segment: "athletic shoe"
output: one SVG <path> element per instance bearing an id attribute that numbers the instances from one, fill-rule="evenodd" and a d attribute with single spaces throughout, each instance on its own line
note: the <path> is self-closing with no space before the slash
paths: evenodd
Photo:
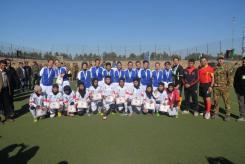
<path id="1" fill-rule="evenodd" d="M 62 116 L 61 112 L 58 112 L 58 117 L 61 117 Z"/>
<path id="2" fill-rule="evenodd" d="M 245 117 L 241 117 L 236 120 L 239 122 L 244 122 L 245 121 Z"/>
<path id="3" fill-rule="evenodd" d="M 208 120 L 209 118 L 210 120 L 210 112 L 209 112 L 205 113 L 205 114 L 204 118 Z"/>
<path id="4" fill-rule="evenodd" d="M 107 116 L 103 116 L 103 118 L 101 119 L 106 120 L 107 118 Z"/>
<path id="5" fill-rule="evenodd" d="M 199 113 L 195 111 L 194 114 L 195 118 L 196 117 L 200 114 Z"/>
<path id="6" fill-rule="evenodd" d="M 157 115 L 158 118 L 160 115 L 158 111 L 156 115 Z"/>
<path id="7" fill-rule="evenodd" d="M 34 118 L 34 123 L 35 123 L 39 120 L 37 118 Z"/>
<path id="8" fill-rule="evenodd" d="M 183 112 L 182 110 L 182 114 L 189 114 L 189 111 L 188 110 L 184 110 Z"/>

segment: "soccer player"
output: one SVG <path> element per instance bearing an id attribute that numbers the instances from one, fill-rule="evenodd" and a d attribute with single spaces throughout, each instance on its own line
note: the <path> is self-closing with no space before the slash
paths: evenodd
<path id="1" fill-rule="evenodd" d="M 138 76 L 136 72 L 133 68 L 133 62 L 131 61 L 128 62 L 128 66 L 127 70 L 124 71 L 125 85 L 131 87 L 133 87 L 133 80 Z"/>
<path id="2" fill-rule="evenodd" d="M 47 107 L 44 106 L 45 96 L 42 92 L 42 88 L 38 85 L 35 85 L 34 88 L 34 93 L 31 94 L 29 101 L 29 109 L 34 119 L 34 122 L 37 122 L 38 120 L 38 118 L 45 116 L 47 113 Z"/>
<path id="3" fill-rule="evenodd" d="M 86 88 L 89 88 L 91 86 L 91 82 L 92 76 L 91 70 L 88 69 L 88 64 L 87 62 L 83 62 L 82 65 L 82 69 L 77 75 L 77 84 L 80 84 L 82 82 Z"/>
<path id="4" fill-rule="evenodd" d="M 147 85 L 146 89 L 144 93 L 144 103 L 143 112 L 144 114 L 151 113 L 151 114 L 155 113 L 156 104 L 155 99 L 155 97 L 153 95 L 153 89 L 152 85 Z M 151 104 L 151 106 L 148 105 Z"/>
<path id="5" fill-rule="evenodd" d="M 168 104 L 170 107 L 169 111 L 168 112 L 169 116 L 172 117 L 178 118 L 178 104 L 180 100 L 179 97 L 179 90 L 177 89 L 175 89 L 175 87 L 173 83 L 169 83 L 167 91 L 168 99 Z"/>
<path id="6" fill-rule="evenodd" d="M 67 69 L 64 65 L 63 67 L 62 64 L 59 60 L 55 60 L 58 62 L 56 64 L 57 68 L 56 67 L 57 74 L 57 79 L 61 78 L 61 81 L 56 80 L 58 81 L 55 82 L 59 85 L 59 91 L 62 92 L 63 92 L 63 90 L 64 86 L 69 85 L 70 85 L 69 79 L 67 75 Z"/>
<path id="7" fill-rule="evenodd" d="M 168 84 L 173 82 L 172 72 L 171 67 L 171 63 L 168 61 L 164 63 L 164 67 L 165 65 L 163 72 L 163 82 L 165 83 L 165 87 L 168 87 Z"/>
<path id="8" fill-rule="evenodd" d="M 109 76 L 111 79 L 111 81 L 109 82 L 114 83 L 114 71 L 115 70 L 111 69 L 111 63 L 109 62 L 106 63 L 106 68 L 103 72 L 103 76 L 104 80 L 105 83 L 105 78 Z"/>
<path id="9" fill-rule="evenodd" d="M 148 85 L 152 85 L 152 79 L 151 81 L 152 77 L 152 73 L 150 69 L 149 68 L 149 61 L 145 60 L 143 62 L 143 69 L 140 70 L 139 75 L 140 80 L 142 88 L 145 90 Z"/>
<path id="10" fill-rule="evenodd" d="M 67 85 L 67 86 L 64 87 L 63 100 L 64 106 L 68 116 L 74 116 L 75 112 L 76 112 L 75 103 L 75 97 L 76 99 L 74 91 L 72 91 L 71 87 Z"/>
<path id="11" fill-rule="evenodd" d="M 54 61 L 51 59 L 49 61 L 48 59 L 48 64 L 47 68 L 46 66 L 41 69 L 39 74 L 40 74 L 41 79 L 40 84 L 41 87 L 43 92 L 46 94 L 48 94 L 52 91 L 52 87 L 53 81 L 55 77 L 55 70 L 53 68 Z"/>
<path id="12" fill-rule="evenodd" d="M 166 90 L 165 91 L 165 86 L 163 82 L 160 82 L 157 89 L 153 92 L 153 94 L 156 100 L 156 108 L 157 116 L 160 116 L 159 112 L 160 114 L 161 110 L 160 112 L 160 106 L 163 105 L 167 105 L 168 100 L 168 96 Z"/>
<path id="13" fill-rule="evenodd" d="M 85 86 L 83 82 L 80 82 L 78 85 L 78 87 L 76 93 L 76 103 L 77 107 L 78 115 L 82 116 L 83 115 L 87 112 L 88 112 L 89 106 L 90 108 L 89 102 L 90 104 L 89 94 L 86 87 Z M 85 105 L 80 105 L 80 102 L 83 102 L 84 104 Z"/>
<path id="14" fill-rule="evenodd" d="M 155 91 L 158 87 L 160 82 L 162 82 L 163 78 L 163 72 L 160 68 L 161 64 L 160 66 L 160 62 L 156 62 L 155 65 L 155 70 L 152 71 L 152 78 L 153 90 Z"/>
<path id="15" fill-rule="evenodd" d="M 118 86 L 119 82 L 120 79 L 124 77 L 124 70 L 122 68 L 122 64 L 119 60 L 117 63 L 117 68 L 114 72 L 114 85 L 117 86 Z"/>
<path id="16" fill-rule="evenodd" d="M 49 107 L 50 117 L 52 118 L 56 116 L 56 113 L 58 113 L 58 117 L 61 117 L 63 109 L 63 97 L 61 92 L 59 92 L 59 88 L 58 84 L 53 84 L 52 89 L 52 90 L 47 96 L 47 102 L 49 103 Z"/>
<path id="17" fill-rule="evenodd" d="M 103 72 L 104 68 L 100 66 L 100 59 L 96 58 L 98 59 L 95 59 L 95 66 L 91 67 L 91 71 L 90 69 L 92 76 L 92 78 L 97 78 L 98 82 L 98 84 L 100 87 L 103 83 Z"/>

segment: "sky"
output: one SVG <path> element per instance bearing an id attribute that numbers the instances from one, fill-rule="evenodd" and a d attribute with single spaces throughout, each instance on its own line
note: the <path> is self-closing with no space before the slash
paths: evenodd
<path id="1" fill-rule="evenodd" d="M 61 51 L 102 51 L 119 50 L 124 51 L 132 49 L 136 49 L 144 51 L 155 46 L 165 49 L 171 48 L 172 50 L 176 50 L 230 38 L 232 37 L 232 17 L 235 17 L 234 30 L 234 38 L 242 36 L 242 29 L 245 29 L 245 0 L 167 0 L 169 1 L 161 0 L 38 0 L 1 0 L 0 3 L 1 12 L 0 17 L 0 42 L 5 43 L 10 43 L 35 49 Z"/>

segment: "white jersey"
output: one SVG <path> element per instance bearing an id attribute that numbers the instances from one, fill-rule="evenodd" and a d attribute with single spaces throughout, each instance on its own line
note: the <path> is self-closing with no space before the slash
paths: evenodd
<path id="1" fill-rule="evenodd" d="M 68 104 L 75 103 L 75 94 L 73 90 L 70 94 L 71 95 L 68 95 L 64 93 L 63 96 L 63 100 L 64 104 Z"/>
<path id="2" fill-rule="evenodd" d="M 75 95 L 76 99 L 76 101 L 86 100 L 86 102 L 89 98 L 89 93 L 87 90 L 84 96 L 82 97 L 80 93 L 78 92 L 80 91 L 76 91 Z"/>
<path id="3" fill-rule="evenodd" d="M 119 86 L 115 87 L 115 95 L 119 97 L 125 97 L 125 98 L 129 96 L 130 95 L 130 91 L 129 91 L 128 87 L 124 86 L 125 87 L 122 87 L 118 85 Z"/>
<path id="4" fill-rule="evenodd" d="M 130 87 L 130 89 L 131 99 L 136 98 L 142 98 L 143 100 L 144 95 L 144 91 L 142 87 L 136 88 L 133 86 L 134 87 Z"/>
<path id="5" fill-rule="evenodd" d="M 47 97 L 47 101 L 51 103 L 52 102 L 57 102 L 62 103 L 63 102 L 63 98 L 62 93 L 58 92 L 60 93 L 55 94 L 52 92 L 50 92 Z"/>
<path id="6" fill-rule="evenodd" d="M 91 88 L 90 86 L 88 90 L 89 96 L 90 96 L 94 94 L 102 94 L 102 90 L 101 86 L 99 86 L 96 88 L 93 87 L 95 86 L 91 86 Z"/>
<path id="7" fill-rule="evenodd" d="M 144 92 L 144 101 L 148 102 L 151 101 L 155 102 L 155 100 L 153 94 L 152 95 L 150 98 L 147 96 L 146 92 Z"/>
<path id="8" fill-rule="evenodd" d="M 44 98 L 46 97 L 42 94 L 38 96 L 36 93 L 32 93 L 29 100 L 29 106 L 31 107 L 35 107 L 36 108 L 38 106 L 44 106 L 44 102 L 46 98 Z"/>
<path id="9" fill-rule="evenodd" d="M 156 99 L 156 101 L 159 101 L 160 103 L 164 102 L 168 100 L 168 96 L 166 91 L 164 90 L 162 93 L 157 90 L 156 89 L 153 93 L 153 94 Z"/>
<path id="10" fill-rule="evenodd" d="M 110 85 L 105 84 L 103 85 L 102 86 L 102 90 L 103 96 L 114 96 L 115 94 L 114 87 L 111 83 Z"/>

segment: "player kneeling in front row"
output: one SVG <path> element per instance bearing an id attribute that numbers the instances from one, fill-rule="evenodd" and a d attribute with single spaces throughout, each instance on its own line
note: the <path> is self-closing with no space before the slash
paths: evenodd
<path id="1" fill-rule="evenodd" d="M 111 82 L 111 78 L 110 76 L 106 76 L 105 79 L 103 87 L 102 85 L 103 99 L 103 115 L 104 113 L 103 119 L 107 119 L 107 117 L 110 113 L 111 112 L 115 112 L 116 107 L 115 104 L 115 96 L 114 87 L 112 83 Z"/>
<path id="2" fill-rule="evenodd" d="M 58 112 L 58 116 L 59 118 L 62 114 L 63 108 L 63 99 L 62 95 L 59 91 L 59 87 L 58 84 L 53 84 L 52 88 L 52 92 L 49 93 L 47 97 L 48 107 L 50 115 L 51 118 L 55 117 Z"/>
<path id="3" fill-rule="evenodd" d="M 128 113 L 130 117 L 131 116 L 133 111 L 128 109 L 129 101 L 129 94 L 130 96 L 129 92 L 128 87 L 125 86 L 125 79 L 121 78 L 119 80 L 119 84 L 115 89 L 116 98 L 116 102 L 117 110 L 121 113 L 126 112 L 124 113 L 127 117 Z"/>
<path id="4" fill-rule="evenodd" d="M 156 106 L 155 97 L 153 95 L 153 87 L 151 85 L 147 85 L 146 90 L 144 94 L 144 103 L 143 112 L 144 114 L 151 113 L 151 114 L 155 113 Z"/>
<path id="5" fill-rule="evenodd" d="M 171 84 L 168 84 L 167 95 L 168 93 L 168 104 L 170 107 L 168 111 L 168 113 L 170 117 L 174 117 L 178 118 L 178 104 L 180 100 L 179 95 L 179 91 L 176 89 L 175 88 L 173 83 L 169 83 Z"/>
<path id="6" fill-rule="evenodd" d="M 144 94 L 144 90 L 141 88 L 140 84 L 140 80 L 137 78 L 136 77 L 133 81 L 133 87 L 129 89 L 131 89 L 131 90 L 129 94 L 130 94 L 129 100 L 130 104 L 128 107 L 129 109 L 129 111 L 133 112 L 134 110 L 134 112 L 139 114 L 140 113 L 141 113 L 143 104 Z"/>
<path id="7" fill-rule="evenodd" d="M 165 84 L 162 82 L 160 82 L 158 87 L 153 93 L 153 94 L 156 99 L 156 111 L 157 116 L 161 116 L 159 115 L 162 114 L 168 113 L 168 111 L 170 107 L 168 104 L 168 97 L 167 93 L 165 89 Z"/>
<path id="8" fill-rule="evenodd" d="M 98 79 L 96 78 L 95 77 L 92 81 L 92 86 L 90 86 L 89 91 L 89 96 L 91 100 L 91 110 L 93 114 L 95 114 L 99 112 L 100 113 L 103 106 L 102 99 L 102 90 L 101 86 L 98 85 Z"/>
<path id="9" fill-rule="evenodd" d="M 63 100 L 66 113 L 69 116 L 74 116 L 75 112 L 76 112 L 75 101 L 75 93 L 74 93 L 69 85 L 65 85 L 67 86 L 64 86 L 64 89 Z"/>
<path id="10" fill-rule="evenodd" d="M 34 93 L 31 94 L 29 101 L 29 109 L 31 113 L 34 118 L 34 122 L 37 122 L 39 118 L 45 117 L 47 113 L 47 109 L 44 105 L 46 97 L 45 96 L 42 92 L 42 88 L 38 85 L 35 85 L 34 89 Z"/>
<path id="11" fill-rule="evenodd" d="M 90 100 L 89 98 L 89 94 L 85 87 L 84 83 L 82 82 L 81 81 L 78 85 L 78 88 L 76 94 L 76 103 L 78 115 L 82 116 L 83 115 L 87 112 L 90 112 L 88 111 L 89 107 Z"/>

